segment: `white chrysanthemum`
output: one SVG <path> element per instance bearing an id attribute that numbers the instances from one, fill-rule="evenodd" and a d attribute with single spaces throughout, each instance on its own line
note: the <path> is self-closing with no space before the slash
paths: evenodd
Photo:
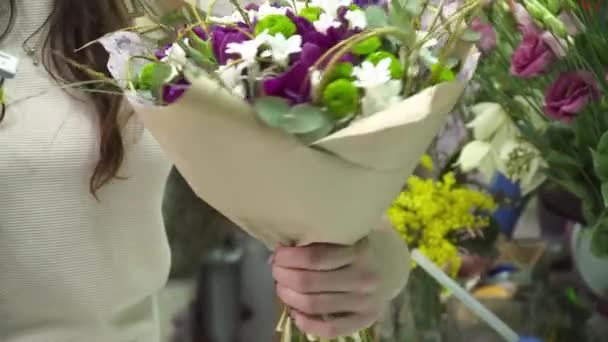
<path id="1" fill-rule="evenodd" d="M 326 34 L 329 28 L 333 27 L 336 28 L 340 27 L 341 23 L 335 19 L 336 18 L 332 16 L 325 13 L 321 13 L 320 16 L 318 20 L 313 23 L 315 30 L 321 33 Z"/>
<path id="2" fill-rule="evenodd" d="M 268 46 L 269 44 L 270 49 L 264 52 L 262 56 L 265 57 L 271 57 L 274 61 L 283 66 L 287 66 L 290 54 L 301 52 L 302 48 L 302 37 L 299 35 L 293 35 L 287 39 L 281 32 L 273 36 L 263 33 L 263 39 Z"/>
<path id="3" fill-rule="evenodd" d="M 252 65 L 256 62 L 255 59 L 257 56 L 259 47 L 266 42 L 266 35 L 259 35 L 259 36 L 251 40 L 244 41 L 240 43 L 229 43 L 226 49 L 226 53 L 231 54 L 236 54 L 240 55 L 244 62 L 246 66 Z"/>
<path id="4" fill-rule="evenodd" d="M 357 79 L 354 83 L 357 87 L 364 88 L 373 88 L 385 84 L 391 80 L 390 65 L 392 61 L 388 58 L 382 60 L 376 65 L 368 61 L 363 62 L 360 66 L 353 67 L 353 76 Z"/>
<path id="5" fill-rule="evenodd" d="M 270 15 L 286 15 L 287 13 L 288 7 L 275 7 L 268 3 L 263 3 L 265 4 L 260 5 L 257 12 L 257 19 L 260 20 Z"/>
<path id="6" fill-rule="evenodd" d="M 366 13 L 361 10 L 350 10 L 345 14 L 345 18 L 349 23 L 351 28 L 356 29 L 362 29 L 362 30 L 367 28 L 367 19 L 365 14 Z"/>
<path id="7" fill-rule="evenodd" d="M 230 61 L 227 65 L 221 66 L 217 71 L 217 73 L 224 86 L 232 91 L 232 93 L 239 97 L 244 98 L 246 94 L 246 90 L 243 81 L 244 77 L 242 73 L 246 66 L 242 63 L 234 65 L 230 65 Z"/>
<path id="8" fill-rule="evenodd" d="M 389 108 L 392 106 L 397 104 L 403 100 L 401 94 L 402 86 L 402 82 L 398 80 L 390 80 L 382 84 L 377 85 L 373 87 L 365 89 L 365 96 L 361 99 L 362 111 L 362 116 L 368 116 L 380 112 Z"/>
<path id="9" fill-rule="evenodd" d="M 186 65 L 187 61 L 187 53 L 178 43 L 174 43 L 166 52 L 166 56 L 161 61 L 169 64 L 176 69 L 180 70 Z M 184 38 L 184 44 L 189 45 L 189 40 Z"/>

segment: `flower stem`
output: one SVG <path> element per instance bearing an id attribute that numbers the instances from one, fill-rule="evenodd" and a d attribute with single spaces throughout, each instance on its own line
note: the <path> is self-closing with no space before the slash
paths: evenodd
<path id="1" fill-rule="evenodd" d="M 241 15 L 243 19 L 247 26 L 251 28 L 253 27 L 249 17 L 246 11 L 242 8 L 238 2 L 238 0 L 229 0 L 230 2 Z"/>

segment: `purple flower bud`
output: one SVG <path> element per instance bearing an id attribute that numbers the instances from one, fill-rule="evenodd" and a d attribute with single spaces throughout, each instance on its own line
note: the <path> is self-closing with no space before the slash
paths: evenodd
<path id="1" fill-rule="evenodd" d="M 490 52 L 496 48 L 497 44 L 497 38 L 496 33 L 494 29 L 490 23 L 486 23 L 482 22 L 480 18 L 476 16 L 473 20 L 471 24 L 471 29 L 479 33 L 481 37 L 477 45 L 482 52 L 486 53 Z"/>

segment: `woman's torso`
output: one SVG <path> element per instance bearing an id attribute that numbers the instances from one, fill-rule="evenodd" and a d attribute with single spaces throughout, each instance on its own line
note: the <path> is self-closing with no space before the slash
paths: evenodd
<path id="1" fill-rule="evenodd" d="M 19 11 L 13 32 L 0 46 L 0 50 L 21 56 L 17 78 L 6 82 L 6 100 L 9 108 L 4 121 L 0 126 L 0 342 L 27 341 L 63 342 L 70 341 L 154 341 L 157 337 L 153 296 L 164 284 L 169 268 L 169 252 L 160 212 L 164 183 L 170 167 L 155 142 L 134 118 L 124 130 L 126 154 L 124 164 L 119 174 L 127 179 L 114 181 L 99 192 L 99 202 L 89 193 L 89 179 L 97 160 L 97 127 L 95 114 L 89 104 L 71 97 L 54 84 L 42 66 L 35 67 L 21 47 L 22 42 L 42 24 L 50 12 L 51 0 L 21 0 L 16 2 Z"/>

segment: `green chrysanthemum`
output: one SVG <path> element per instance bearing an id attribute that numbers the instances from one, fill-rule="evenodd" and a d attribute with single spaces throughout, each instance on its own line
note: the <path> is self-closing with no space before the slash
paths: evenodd
<path id="1" fill-rule="evenodd" d="M 376 36 L 373 36 L 362 41 L 356 44 L 352 49 L 352 51 L 354 54 L 362 56 L 371 54 L 377 51 L 382 45 L 380 38 Z"/>
<path id="2" fill-rule="evenodd" d="M 300 11 L 299 16 L 303 17 L 310 21 L 310 22 L 314 22 L 318 20 L 322 11 L 322 9 L 318 7 L 313 6 L 309 6 L 304 8 Z"/>
<path id="3" fill-rule="evenodd" d="M 339 79 L 352 79 L 353 69 L 353 65 L 350 63 L 346 62 L 342 62 L 335 65 L 334 69 L 332 71 L 330 75 L 329 73 L 328 80 L 330 82 Z"/>
<path id="4" fill-rule="evenodd" d="M 265 17 L 258 22 L 255 28 L 255 34 L 258 35 L 267 30 L 269 35 L 275 35 L 280 33 L 287 38 L 293 35 L 297 30 L 296 26 L 287 16 L 278 14 L 273 14 Z"/>
<path id="5" fill-rule="evenodd" d="M 325 89 L 323 93 L 323 103 L 328 109 L 332 115 L 339 119 L 346 117 L 356 112 L 359 101 L 359 92 L 355 85 L 348 79 L 339 79 L 330 83 Z"/>
<path id="6" fill-rule="evenodd" d="M 401 79 L 403 76 L 403 68 L 396 56 L 389 52 L 385 51 L 378 51 L 373 53 L 366 58 L 366 61 L 368 61 L 375 65 L 376 65 L 381 61 L 388 58 L 392 61 L 389 68 L 391 73 L 391 77 L 395 79 Z"/>

